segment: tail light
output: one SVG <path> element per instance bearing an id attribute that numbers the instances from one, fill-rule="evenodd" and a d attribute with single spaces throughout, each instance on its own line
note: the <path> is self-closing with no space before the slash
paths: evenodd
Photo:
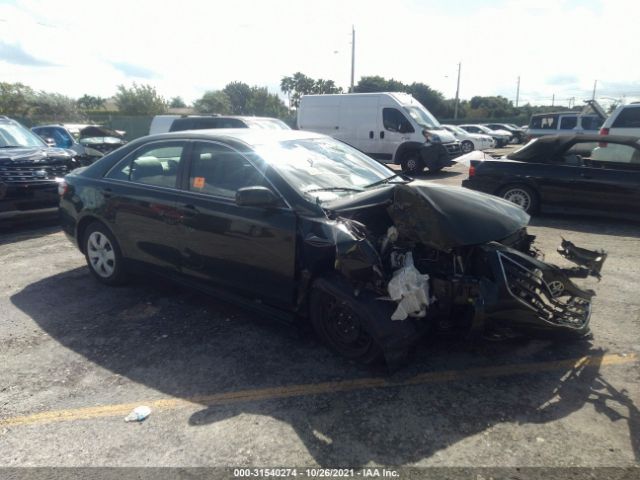
<path id="1" fill-rule="evenodd" d="M 64 196 L 67 192 L 69 188 L 69 186 L 67 182 L 63 179 L 59 179 L 58 182 L 58 193 L 60 197 Z"/>
<path id="2" fill-rule="evenodd" d="M 476 170 L 474 165 L 471 165 L 469 168 L 468 174 L 469 178 L 475 176 Z"/>
<path id="3" fill-rule="evenodd" d="M 610 129 L 608 128 L 602 127 L 604 128 L 601 128 L 599 133 L 601 136 L 605 136 L 609 135 L 610 131 Z M 599 142 L 599 147 L 603 148 L 607 147 L 608 143 L 606 142 Z"/>

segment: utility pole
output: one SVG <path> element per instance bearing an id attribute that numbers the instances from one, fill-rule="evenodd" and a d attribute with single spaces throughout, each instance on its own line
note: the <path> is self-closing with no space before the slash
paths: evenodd
<path id="1" fill-rule="evenodd" d="M 553 108 L 555 99 L 555 94 L 553 94 L 552 97 L 552 101 L 551 105 Z"/>
<path id="2" fill-rule="evenodd" d="M 517 79 L 517 88 L 516 97 L 515 108 L 518 108 L 519 99 L 520 81 L 520 76 L 518 76 Z"/>
<path id="3" fill-rule="evenodd" d="M 354 81 L 355 59 L 355 29 L 353 24 L 352 27 L 352 39 L 351 72 L 351 79 L 349 92 L 353 94 L 354 88 Z"/>
<path id="4" fill-rule="evenodd" d="M 595 100 L 596 89 L 597 85 L 597 78 L 594 82 L 594 84 L 592 96 L 592 100 Z"/>
<path id="5" fill-rule="evenodd" d="M 454 115 L 454 119 L 457 119 L 458 115 L 459 94 L 460 82 L 461 66 L 461 62 L 459 62 L 458 67 L 457 85 L 456 90 L 455 98 Z"/>

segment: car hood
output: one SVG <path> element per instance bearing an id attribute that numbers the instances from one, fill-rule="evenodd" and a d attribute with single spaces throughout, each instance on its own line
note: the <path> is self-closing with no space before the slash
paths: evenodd
<path id="1" fill-rule="evenodd" d="M 493 129 L 492 134 L 496 134 L 506 136 L 510 136 L 512 135 L 511 132 L 504 130 L 498 129 L 500 130 L 494 130 Z"/>
<path id="2" fill-rule="evenodd" d="M 441 143 L 450 143 L 456 141 L 456 138 L 453 133 L 443 128 L 437 128 L 433 129 L 428 129 L 430 134 L 438 136 Z"/>
<path id="3" fill-rule="evenodd" d="M 463 188 L 436 184 L 431 182 L 415 180 L 409 183 L 392 185 L 359 195 L 355 195 L 332 202 L 324 206 L 338 213 L 369 207 L 376 203 L 388 203 L 387 210 L 401 237 L 414 241 L 439 250 L 447 251 L 457 247 L 482 244 L 487 242 L 501 240 L 513 234 L 527 225 L 530 217 L 523 209 L 512 203 L 490 195 Z"/>
<path id="4" fill-rule="evenodd" d="M 86 127 L 79 130 L 79 138 L 92 137 L 113 137 L 123 139 L 125 132 L 123 131 L 118 131 L 114 130 L 104 127 L 95 125 L 91 125 Z"/>
<path id="5" fill-rule="evenodd" d="M 62 148 L 46 147 L 17 147 L 15 148 L 4 148 L 0 149 L 0 164 L 15 163 L 44 163 L 53 160 L 70 160 L 75 153 Z"/>

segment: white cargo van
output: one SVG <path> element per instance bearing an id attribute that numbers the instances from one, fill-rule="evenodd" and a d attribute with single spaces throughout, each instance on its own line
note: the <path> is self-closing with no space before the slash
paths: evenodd
<path id="1" fill-rule="evenodd" d="M 394 92 L 344 94 L 326 95 L 306 95 L 301 98 L 297 118 L 297 124 L 300 129 L 326 134 L 342 141 L 383 162 L 401 164 L 404 171 L 415 174 L 427 167 L 431 171 L 437 171 L 452 163 L 451 159 L 461 154 L 460 144 L 455 138 L 453 134 L 442 128 L 437 120 L 425 107 L 409 94 Z M 433 145 L 438 145 L 443 154 L 433 156 Z M 428 135 L 430 142 L 425 142 Z"/>

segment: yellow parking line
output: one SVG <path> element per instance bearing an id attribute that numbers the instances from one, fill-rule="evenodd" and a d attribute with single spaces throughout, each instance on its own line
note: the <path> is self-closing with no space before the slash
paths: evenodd
<path id="1" fill-rule="evenodd" d="M 124 416 L 137 406 L 143 404 L 150 406 L 154 410 L 169 410 L 194 404 L 207 405 L 215 405 L 332 393 L 379 388 L 383 388 L 465 380 L 554 371 L 569 368 L 580 368 L 592 366 L 607 366 L 627 364 L 637 362 L 639 357 L 635 354 L 620 355 L 614 354 L 587 356 L 557 361 L 472 368 L 472 369 L 422 373 L 410 378 L 399 381 L 395 381 L 383 378 L 369 378 L 268 388 L 244 390 L 192 397 L 186 399 L 170 398 L 141 402 L 42 412 L 29 415 L 0 419 L 0 427 L 27 425 L 114 416 Z"/>

